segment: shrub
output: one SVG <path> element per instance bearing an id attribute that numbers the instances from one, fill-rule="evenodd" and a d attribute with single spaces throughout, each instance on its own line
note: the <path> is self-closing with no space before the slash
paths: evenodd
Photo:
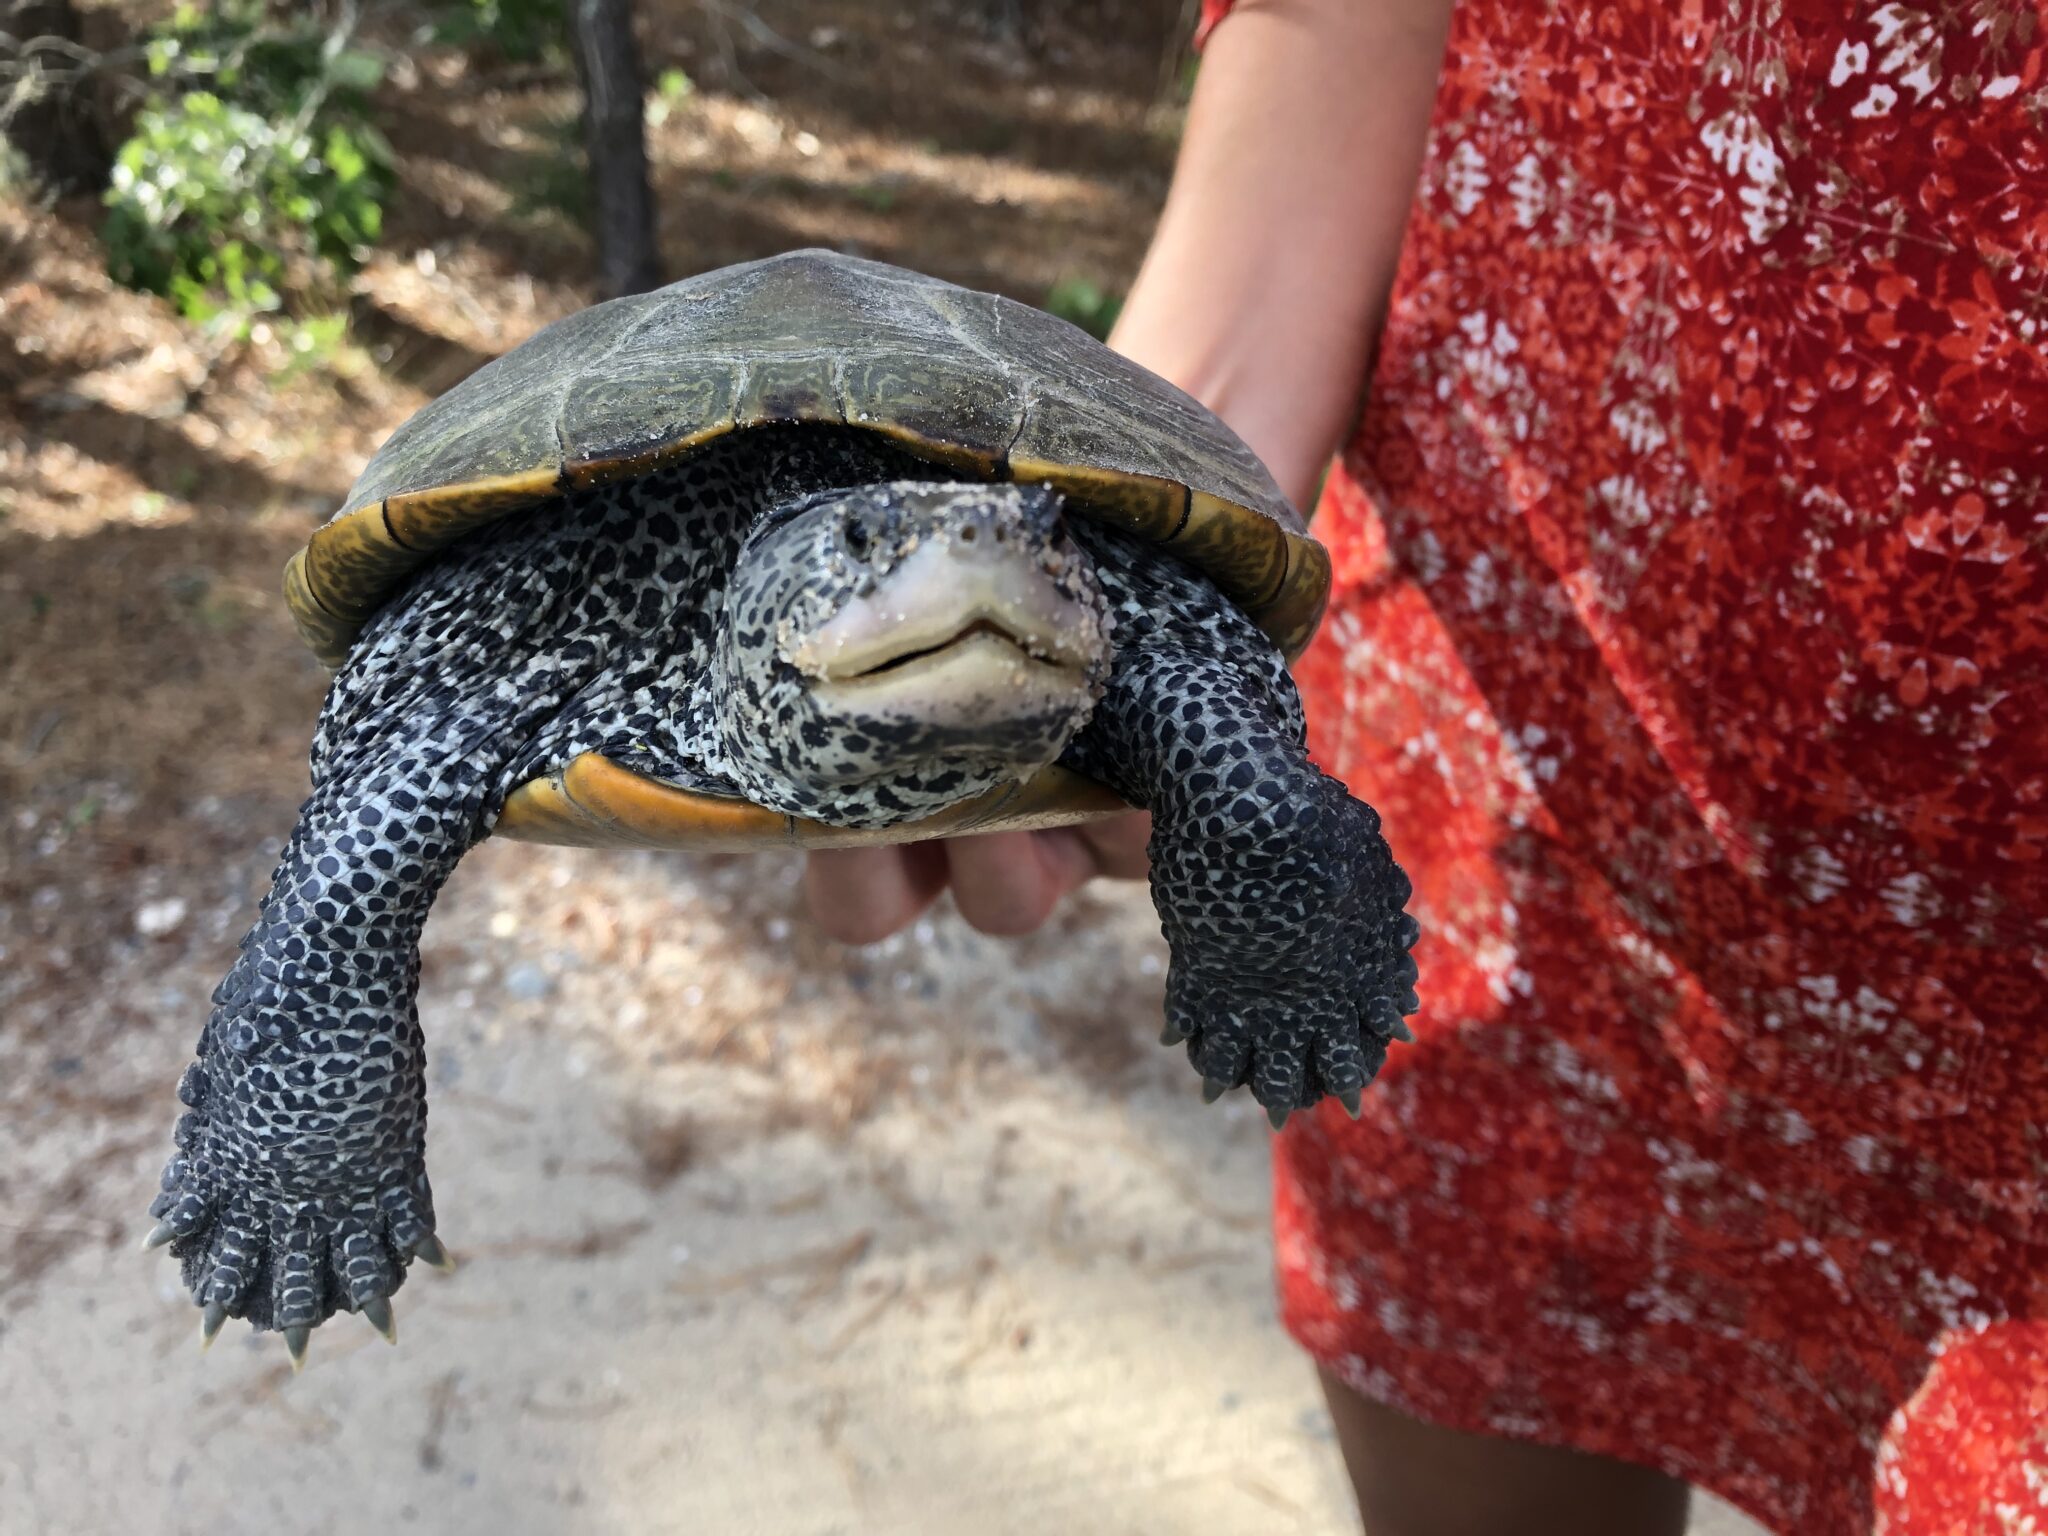
<path id="1" fill-rule="evenodd" d="M 257 315 L 283 310 L 289 297 L 318 308 L 361 262 L 380 231 L 391 180 L 389 148 L 366 119 L 367 97 L 383 77 L 382 61 L 299 5 L 273 12 L 258 0 L 226 0 L 205 12 L 186 4 L 146 40 L 146 55 L 154 87 L 116 158 L 103 233 L 111 273 L 120 282 L 168 296 L 184 316 L 245 332 Z"/>
<path id="2" fill-rule="evenodd" d="M 436 30 L 442 40 L 466 46 L 485 44 L 509 60 L 532 62 L 560 55 L 566 35 L 567 19 L 564 0 L 456 0 L 448 8 Z"/>

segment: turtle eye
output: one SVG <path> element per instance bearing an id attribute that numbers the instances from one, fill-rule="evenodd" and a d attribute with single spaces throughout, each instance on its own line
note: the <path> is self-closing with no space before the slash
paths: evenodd
<path id="1" fill-rule="evenodd" d="M 850 516 L 844 522 L 841 533 L 843 543 L 848 553 L 856 559 L 865 559 L 869 553 L 871 545 L 871 534 L 864 519 L 858 516 Z"/>

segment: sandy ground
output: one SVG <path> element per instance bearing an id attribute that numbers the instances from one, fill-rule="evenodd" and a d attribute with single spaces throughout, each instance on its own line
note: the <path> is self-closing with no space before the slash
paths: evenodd
<path id="1" fill-rule="evenodd" d="M 233 886 L 262 877 L 267 849 L 253 846 L 237 868 L 159 886 L 148 926 L 185 903 L 170 933 L 125 936 L 77 1038 L 137 1102 L 117 1116 L 74 1115 L 33 1137 L 36 1159 L 93 1171 L 64 1204 L 0 1220 L 64 1239 L 0 1310 L 0 1529 L 10 1533 L 432 1530 L 496 1533 L 1248 1533 L 1350 1530 L 1348 1495 L 1309 1372 L 1272 1320 L 1264 1223 L 1266 1128 L 1240 1101 L 1205 1110 L 1181 1061 L 1152 1044 L 1164 947 L 1139 892 L 1087 900 L 1035 942 L 990 942 L 944 914 L 904 940 L 856 953 L 814 939 L 801 922 L 791 862 L 598 855 L 490 844 L 463 866 L 430 927 L 424 1015 L 433 1051 L 432 1172 L 458 1273 L 421 1273 L 400 1292 L 397 1350 L 345 1316 L 318 1331 L 307 1370 L 294 1378 L 278 1342 L 233 1325 L 207 1356 L 170 1262 L 133 1251 L 141 1207 L 162 1156 L 185 1031 L 103 1028 L 132 1012 L 196 1015 L 242 913 Z M 1697 1529 L 1726 1536 L 1752 1528 L 1710 1509 Z M 76 1063 L 54 1054 L 39 1064 L 58 1084 L 76 1081 Z"/>

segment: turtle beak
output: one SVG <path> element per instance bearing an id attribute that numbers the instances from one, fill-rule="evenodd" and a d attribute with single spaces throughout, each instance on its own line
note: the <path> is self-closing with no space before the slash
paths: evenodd
<path id="1" fill-rule="evenodd" d="M 1093 695 L 1106 660 L 1107 629 L 1100 611 L 1062 591 L 1061 577 L 1071 556 L 1043 535 L 1017 526 L 1014 515 L 974 514 L 924 534 L 876 580 L 872 590 L 848 600 L 828 621 L 786 650 L 786 659 L 807 677 L 821 704 L 967 725 L 1068 704 L 1078 692 Z"/>
<path id="2" fill-rule="evenodd" d="M 832 618 L 789 651 L 788 658 L 802 673 L 819 680 L 839 682 L 879 676 L 951 647 L 984 637 L 999 640 L 1042 665 L 1085 673 L 1101 649 L 1101 624 L 1087 608 L 1062 594 L 1053 578 L 1023 559 L 987 558 L 958 542 L 928 538 L 869 593 L 849 600 Z"/>

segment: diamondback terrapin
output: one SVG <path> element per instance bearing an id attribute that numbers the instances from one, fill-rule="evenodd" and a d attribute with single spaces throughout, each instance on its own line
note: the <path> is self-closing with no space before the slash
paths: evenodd
<path id="1" fill-rule="evenodd" d="M 875 263 L 812 250 L 736 267 L 574 314 L 478 372 L 400 426 L 286 572 L 286 597 L 306 641 L 337 670 L 312 743 L 312 790 L 178 1090 L 187 1111 L 152 1211 L 212 1334 L 232 1315 L 283 1333 L 297 1361 L 313 1326 L 344 1309 L 383 1328 L 410 1259 L 443 1259 L 424 1163 L 425 1083 L 417 1011 L 418 939 L 435 894 L 464 851 L 491 832 L 552 842 L 673 847 L 818 846 L 1077 820 L 1134 804 L 1152 812 L 1151 886 L 1170 946 L 1167 1039 L 1183 1041 L 1210 1098 L 1243 1083 L 1276 1119 L 1331 1093 L 1353 1108 L 1414 1005 L 1408 891 L 1369 809 L 1311 766 L 1286 661 L 1314 629 L 1330 580 L 1327 559 L 1254 456 L 1206 409 L 1080 331 L 1031 308 Z"/>

